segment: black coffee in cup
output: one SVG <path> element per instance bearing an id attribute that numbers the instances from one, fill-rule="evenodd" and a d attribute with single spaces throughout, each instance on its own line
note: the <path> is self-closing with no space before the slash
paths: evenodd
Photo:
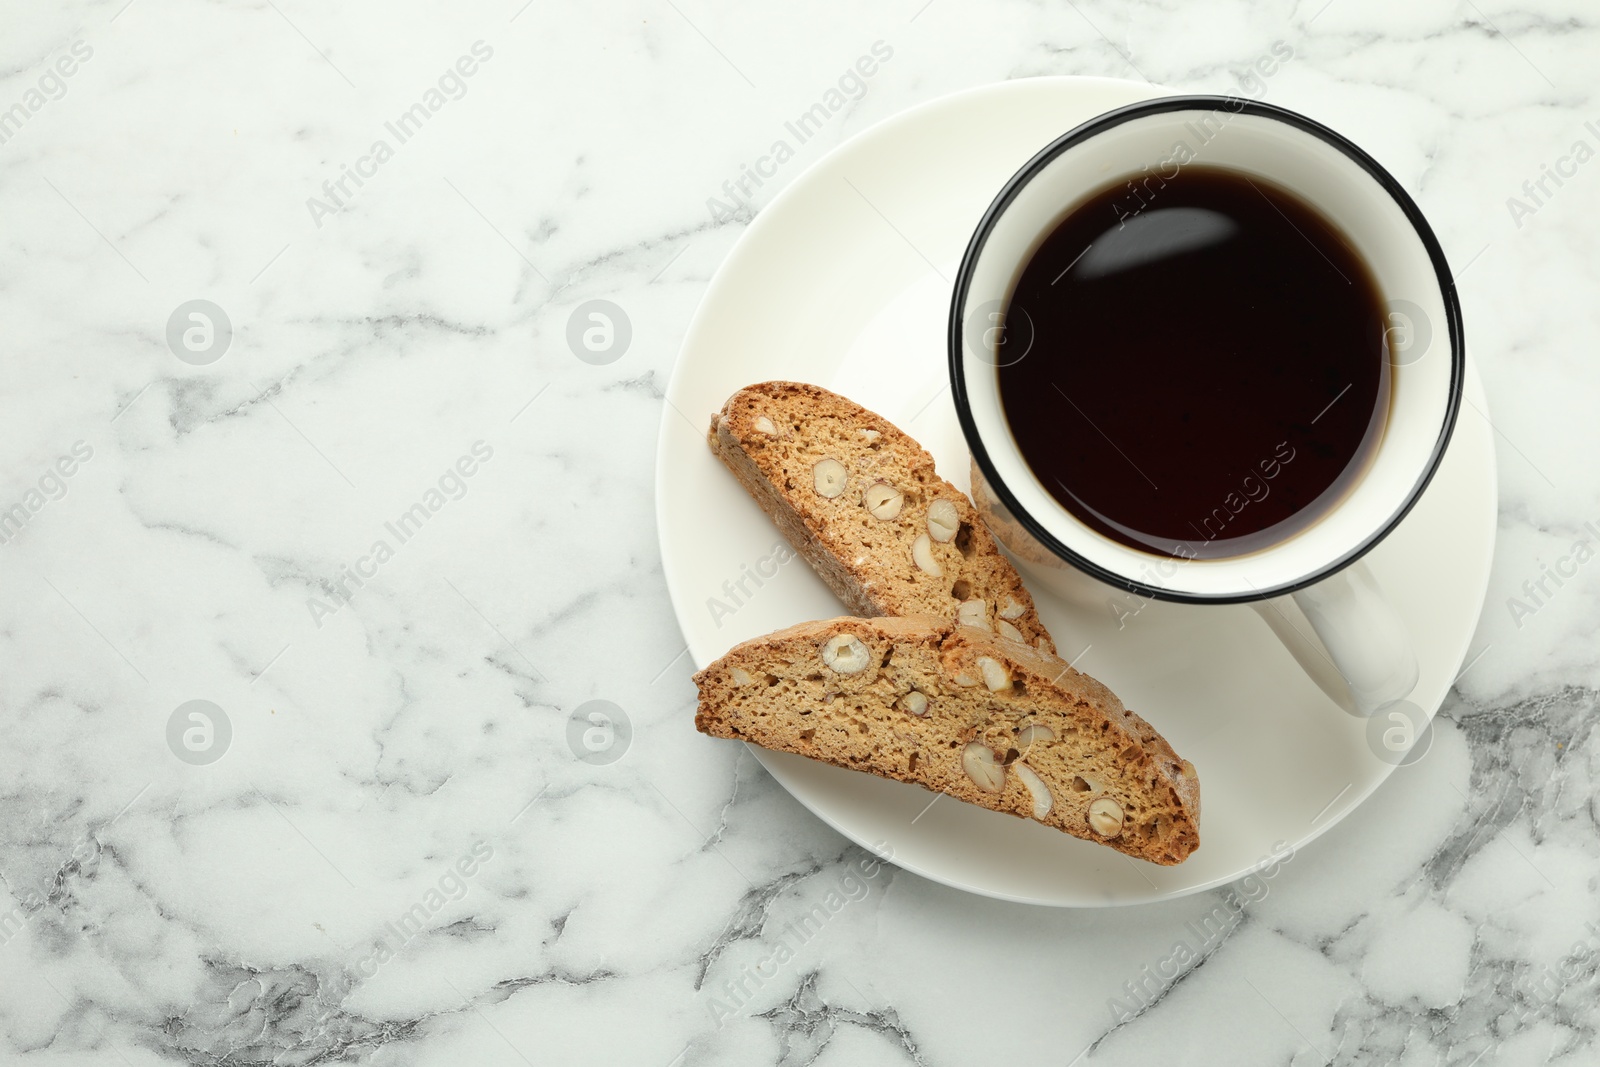
<path id="1" fill-rule="evenodd" d="M 1214 558 L 1244 554 L 1283 541 L 1326 515 L 1359 477 L 1382 438 L 1392 390 L 1381 294 L 1370 270 L 1335 226 L 1311 205 L 1280 186 L 1230 170 L 1190 164 L 1171 180 L 1121 183 L 1089 197 L 1046 237 L 1023 268 L 1004 316 L 1008 346 L 1026 345 L 1025 356 L 1002 359 L 998 372 L 1002 407 L 1019 451 L 1045 488 L 1074 516 L 1103 535 L 1134 548 L 1182 558 Z"/>

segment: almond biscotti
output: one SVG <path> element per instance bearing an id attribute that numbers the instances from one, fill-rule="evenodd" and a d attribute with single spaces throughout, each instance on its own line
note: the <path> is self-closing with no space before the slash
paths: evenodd
<path id="1" fill-rule="evenodd" d="M 1053 653 L 1054 647 L 1016 570 L 1001 553 L 964 493 L 938 475 L 932 457 L 913 439 L 880 416 L 843 397 L 812 385 L 774 380 L 739 390 L 712 419 L 708 440 L 711 448 L 853 613 L 865 616 L 926 614 L 959 621 Z"/>
<path id="2" fill-rule="evenodd" d="M 979 629 L 924 615 L 910 618 L 845 618 L 807 623 L 743 643 L 694 676 L 700 693 L 696 728 L 713 736 L 736 739 L 911 783 L 981 806 L 1024 817 L 1158 864 L 1179 864 L 1199 846 L 1199 783 L 1195 771 L 1160 735 L 1101 684 L 1057 658 Z"/>

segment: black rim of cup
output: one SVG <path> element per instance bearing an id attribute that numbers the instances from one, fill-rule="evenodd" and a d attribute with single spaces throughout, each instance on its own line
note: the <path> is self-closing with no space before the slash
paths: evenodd
<path id="1" fill-rule="evenodd" d="M 1284 595 L 1317 583 L 1360 559 L 1399 525 L 1431 482 L 1452 436 L 1461 401 L 1465 368 L 1464 330 L 1456 288 L 1443 250 L 1418 206 L 1388 171 L 1348 139 L 1315 121 L 1288 109 L 1231 96 L 1182 95 L 1126 106 L 1105 113 L 1067 132 L 1039 152 L 1006 183 L 984 214 L 964 254 L 955 283 L 948 328 L 949 369 L 954 402 L 966 442 L 991 491 L 1020 525 L 1064 562 L 1113 587 L 1150 598 L 1183 603 L 1231 604 L 1257 601 Z M 1327 565 L 1292 582 L 1247 592 L 1209 595 L 1184 592 L 1151 585 L 1107 569 L 1077 553 L 1053 535 L 1024 508 L 1000 478 L 972 419 L 965 378 L 963 313 L 974 272 L 992 230 L 1021 190 L 1061 154 L 1101 133 L 1131 120 L 1176 111 L 1224 111 L 1278 121 L 1321 139 L 1351 159 L 1391 197 L 1407 218 L 1429 255 L 1441 293 L 1450 347 L 1450 386 L 1445 418 L 1427 464 L 1400 507 L 1354 549 Z"/>

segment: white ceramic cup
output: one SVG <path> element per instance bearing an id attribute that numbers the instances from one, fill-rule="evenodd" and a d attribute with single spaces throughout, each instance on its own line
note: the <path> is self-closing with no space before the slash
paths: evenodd
<path id="1" fill-rule="evenodd" d="M 1442 249 L 1414 202 L 1378 163 L 1340 135 L 1294 112 L 1236 97 L 1166 97 L 1110 112 L 1074 129 L 1045 148 L 1012 178 L 985 214 L 967 249 L 955 286 L 948 335 L 953 394 L 973 460 L 974 497 L 991 530 L 1035 581 L 1074 602 L 1103 604 L 1113 590 L 1164 600 L 1211 604 L 1251 602 L 1313 679 L 1346 711 L 1366 716 L 1407 697 L 1417 682 L 1418 662 L 1405 627 L 1360 558 L 1396 526 L 1422 494 L 1445 452 L 1460 402 L 1465 364 L 1460 307 Z M 1332 221 L 1368 265 L 1388 306 L 1383 329 L 1393 377 L 1391 405 L 1381 439 L 1360 476 L 1329 511 L 1290 537 L 1240 556 L 1180 560 L 1127 547 L 1088 527 L 1059 504 L 1025 462 L 1009 430 L 998 389 L 998 366 L 1026 356 L 1027 338 L 1003 315 L 1021 272 L 1041 243 L 1081 202 L 1125 181 L 1153 192 L 1191 163 L 1235 170 L 1289 189 Z"/>

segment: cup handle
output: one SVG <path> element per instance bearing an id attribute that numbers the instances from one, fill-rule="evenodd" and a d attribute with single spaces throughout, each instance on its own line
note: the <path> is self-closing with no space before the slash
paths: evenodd
<path id="1" fill-rule="evenodd" d="M 1353 716 L 1366 717 L 1410 695 L 1419 678 L 1419 666 L 1409 633 L 1366 565 L 1360 561 L 1323 580 L 1289 596 L 1251 604 L 1305 671 L 1334 702 Z"/>

